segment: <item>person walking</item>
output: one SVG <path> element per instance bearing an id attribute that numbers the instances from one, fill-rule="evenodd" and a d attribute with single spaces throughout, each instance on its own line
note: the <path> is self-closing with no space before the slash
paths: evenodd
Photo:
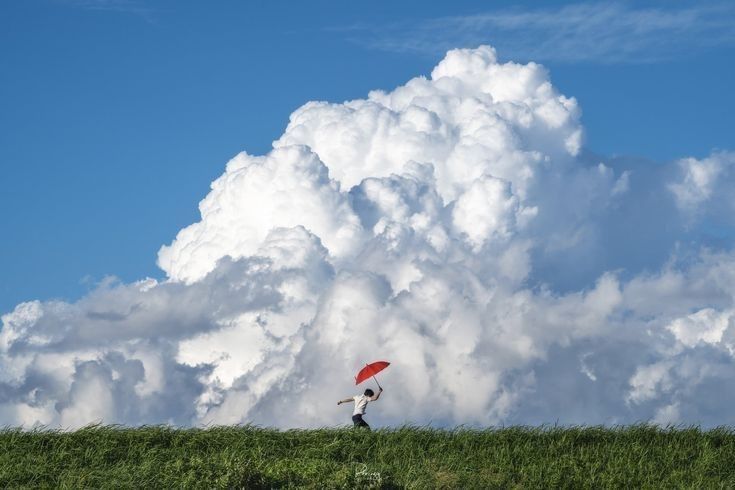
<path id="1" fill-rule="evenodd" d="M 372 389 L 366 389 L 363 395 L 358 395 L 338 401 L 337 405 L 354 401 L 354 407 L 352 419 L 354 427 L 364 427 L 370 430 L 370 426 L 364 421 L 363 416 L 365 414 L 367 405 L 371 401 L 377 401 L 384 389 L 380 386 L 379 391 L 376 395 Z"/>

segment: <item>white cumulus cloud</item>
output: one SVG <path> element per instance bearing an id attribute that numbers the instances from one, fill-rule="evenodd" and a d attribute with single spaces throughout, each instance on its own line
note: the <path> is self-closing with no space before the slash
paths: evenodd
<path id="1" fill-rule="evenodd" d="M 158 262 L 168 278 L 124 284 L 110 278 L 77 302 L 29 301 L 2 316 L 0 335 L 0 424 L 77 427 L 90 422 L 199 424 L 248 422 L 285 428 L 342 424 L 350 419 L 333 402 L 353 392 L 352 376 L 366 362 L 385 358 L 393 363 L 382 376 L 387 392 L 369 413 L 377 424 L 602 423 L 689 421 L 710 424 L 731 423 L 735 378 L 732 319 L 735 308 L 735 252 L 732 248 L 731 192 L 732 154 L 725 151 L 656 166 L 598 157 L 582 150 L 583 129 L 576 99 L 558 93 L 541 64 L 499 63 L 493 48 L 451 50 L 428 77 L 419 76 L 389 92 L 373 91 L 366 98 L 342 103 L 308 102 L 292 114 L 287 128 L 266 155 L 239 154 L 230 161 L 200 205 L 201 220 L 183 229 L 159 251 Z M 709 240 L 713 225 L 719 228 L 718 241 Z"/>

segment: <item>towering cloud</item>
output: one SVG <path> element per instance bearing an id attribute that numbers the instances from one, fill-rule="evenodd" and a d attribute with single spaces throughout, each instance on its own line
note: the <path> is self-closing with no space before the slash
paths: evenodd
<path id="1" fill-rule="evenodd" d="M 282 427 L 335 425 L 347 419 L 333 402 L 352 391 L 352 373 L 367 361 L 385 357 L 394 364 L 383 376 L 387 391 L 373 417 L 377 423 L 490 424 L 504 422 L 621 423 L 633 421 L 731 423 L 735 375 L 735 254 L 732 249 L 732 153 L 717 152 L 702 160 L 689 158 L 663 165 L 646 165 L 619 158 L 604 160 L 581 151 L 583 133 L 577 101 L 557 93 L 540 64 L 499 63 L 492 47 L 450 51 L 427 78 L 418 77 L 390 92 L 372 91 L 366 99 L 336 104 L 309 102 L 292 114 L 287 129 L 266 156 L 236 155 L 200 205 L 201 220 L 181 230 L 171 244 L 162 247 L 157 261 L 169 278 L 124 284 L 109 280 L 76 303 L 31 301 L 2 316 L 0 335 L 0 423 L 76 427 L 90 422 L 199 424 L 251 422 Z"/>

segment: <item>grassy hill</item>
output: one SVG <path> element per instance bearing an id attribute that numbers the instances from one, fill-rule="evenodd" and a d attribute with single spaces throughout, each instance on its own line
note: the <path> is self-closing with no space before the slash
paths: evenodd
<path id="1" fill-rule="evenodd" d="M 643 425 L 617 428 L 535 428 L 519 427 L 479 430 L 460 429 L 448 431 L 409 427 L 375 431 L 336 429 L 281 431 L 251 427 L 216 427 L 205 429 L 179 429 L 158 426 L 134 428 L 96 426 L 72 432 L 0 430 L 0 488 L 32 487 L 157 488 L 266 488 L 299 487 L 322 488 L 445 488 L 652 487 L 735 488 L 735 432 L 727 427 L 706 431 L 695 428 L 659 428 Z"/>

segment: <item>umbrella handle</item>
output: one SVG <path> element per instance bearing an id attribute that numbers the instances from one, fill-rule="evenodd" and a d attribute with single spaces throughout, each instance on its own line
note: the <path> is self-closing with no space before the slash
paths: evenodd
<path id="1" fill-rule="evenodd" d="M 374 376 L 376 375 L 373 375 L 373 379 L 374 379 L 379 389 L 383 389 L 382 388 L 378 382 L 376 377 Z"/>

